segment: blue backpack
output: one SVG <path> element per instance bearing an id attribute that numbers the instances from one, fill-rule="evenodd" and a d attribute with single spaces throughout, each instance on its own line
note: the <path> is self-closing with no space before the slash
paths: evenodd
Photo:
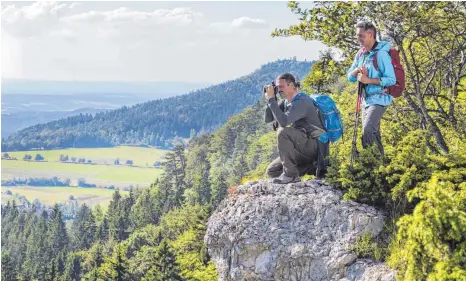
<path id="1" fill-rule="evenodd" d="M 309 95 L 313 101 L 315 106 L 317 107 L 321 114 L 321 118 L 323 122 L 326 132 L 319 137 L 319 141 L 323 143 L 327 143 L 328 141 L 335 142 L 341 138 L 343 134 L 344 130 L 343 124 L 340 113 L 335 103 L 330 96 L 326 95 L 318 94 Z"/>

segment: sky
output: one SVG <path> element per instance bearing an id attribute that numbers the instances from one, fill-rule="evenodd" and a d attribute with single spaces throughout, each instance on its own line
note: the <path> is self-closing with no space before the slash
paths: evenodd
<path id="1" fill-rule="evenodd" d="M 295 57 L 299 60 L 317 60 L 319 51 L 325 49 L 325 45 L 316 41 L 305 41 L 299 37 L 273 38 L 269 35 L 276 28 L 286 28 L 299 22 L 298 17 L 291 12 L 286 1 L 263 2 L 43 2 L 1 2 L 1 78 L 62 81 L 174 81 L 216 83 L 234 79 L 252 72 L 264 64 L 279 59 Z M 307 8 L 312 3 L 308 2 L 302 5 Z"/>

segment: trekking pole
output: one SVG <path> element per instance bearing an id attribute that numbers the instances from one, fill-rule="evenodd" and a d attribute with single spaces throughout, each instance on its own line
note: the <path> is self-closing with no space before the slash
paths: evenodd
<path id="1" fill-rule="evenodd" d="M 352 152 L 350 162 L 350 167 L 352 170 L 354 160 L 357 154 L 356 144 L 357 136 L 358 126 L 362 97 L 363 84 L 360 82 L 358 82 L 358 91 L 356 109 L 356 115 L 355 120 L 353 137 L 352 142 Z"/>

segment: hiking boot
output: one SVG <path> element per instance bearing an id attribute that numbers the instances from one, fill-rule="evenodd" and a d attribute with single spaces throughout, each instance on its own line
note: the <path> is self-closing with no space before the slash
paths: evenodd
<path id="1" fill-rule="evenodd" d="M 281 184 L 296 183 L 301 181 L 299 177 L 299 176 L 294 177 L 290 177 L 288 176 L 284 173 L 283 173 L 278 177 L 273 179 L 272 182 L 273 183 Z"/>

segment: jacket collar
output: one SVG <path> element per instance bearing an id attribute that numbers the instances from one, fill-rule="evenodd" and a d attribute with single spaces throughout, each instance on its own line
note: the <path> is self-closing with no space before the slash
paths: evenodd
<path id="1" fill-rule="evenodd" d="M 370 51 L 370 52 L 374 51 L 378 44 L 378 43 L 376 40 L 372 47 Z M 368 50 L 364 48 L 364 52 L 366 53 L 370 53 L 369 52 Z"/>

